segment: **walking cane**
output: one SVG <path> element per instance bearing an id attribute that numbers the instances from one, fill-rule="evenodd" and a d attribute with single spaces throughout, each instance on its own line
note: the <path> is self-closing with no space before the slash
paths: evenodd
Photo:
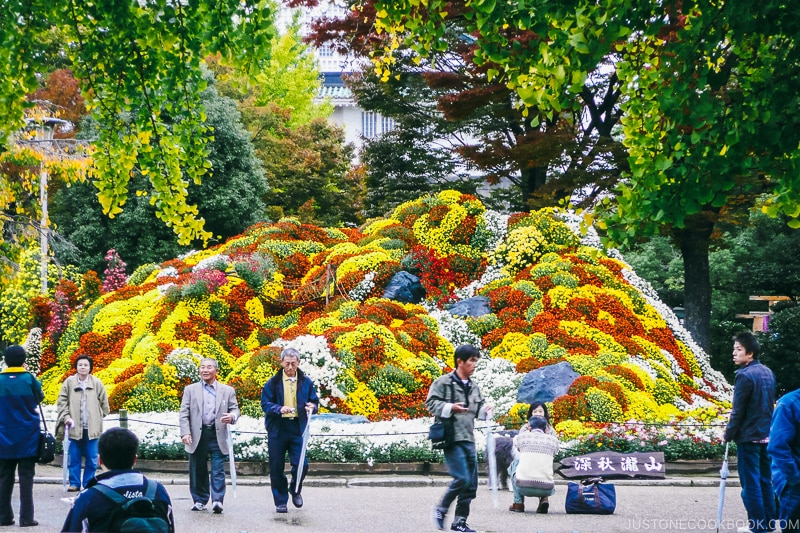
<path id="1" fill-rule="evenodd" d="M 497 465 L 495 452 L 496 446 L 494 436 L 492 432 L 492 426 L 493 420 L 487 417 L 486 422 L 487 439 L 486 442 L 486 456 L 489 472 L 489 484 L 492 494 L 493 505 L 496 510 L 499 506 L 498 485 Z"/>
<path id="2" fill-rule="evenodd" d="M 64 434 L 62 446 L 63 447 L 62 454 L 62 475 L 63 491 L 68 491 L 69 475 L 69 470 L 68 466 L 69 460 L 69 427 L 65 423 L 64 428 Z"/>
<path id="3" fill-rule="evenodd" d="M 229 467 L 232 486 L 233 493 L 235 498 L 237 497 L 236 488 L 237 475 L 236 473 L 234 451 L 232 433 L 231 429 L 230 424 L 226 424 L 227 432 L 227 440 L 229 455 Z"/>

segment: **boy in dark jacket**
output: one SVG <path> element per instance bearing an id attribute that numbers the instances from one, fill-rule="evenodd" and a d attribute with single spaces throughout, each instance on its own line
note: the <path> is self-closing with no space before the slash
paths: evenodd
<path id="1" fill-rule="evenodd" d="M 96 532 L 113 531 L 114 514 L 121 506 L 97 488 L 101 484 L 129 500 L 146 495 L 149 482 L 141 473 L 133 469 L 137 457 L 138 439 L 135 434 L 126 429 L 116 427 L 106 430 L 101 436 L 98 443 L 100 465 L 110 470 L 88 481 L 87 487 L 76 499 L 62 527 L 62 532 Z M 165 518 L 169 533 L 175 533 L 171 501 L 167 492 L 161 484 L 153 481 L 157 487 L 152 500 L 160 516 Z"/>

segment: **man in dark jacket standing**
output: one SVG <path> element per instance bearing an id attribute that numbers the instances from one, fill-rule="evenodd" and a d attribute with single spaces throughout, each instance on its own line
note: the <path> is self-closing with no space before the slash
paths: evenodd
<path id="1" fill-rule="evenodd" d="M 772 483 L 770 459 L 767 450 L 769 439 L 770 424 L 775 402 L 775 379 L 771 370 L 758 361 L 760 346 L 754 335 L 749 332 L 742 332 L 734 337 L 733 360 L 739 368 L 736 372 L 734 387 L 733 407 L 724 437 L 726 442 L 735 442 L 737 446 L 737 467 L 742 490 L 742 498 L 748 517 L 748 527 L 739 530 L 757 533 L 771 531 L 776 512 Z"/>
<path id="2" fill-rule="evenodd" d="M 267 432 L 271 488 L 277 513 L 288 513 L 287 504 L 290 493 L 294 507 L 303 507 L 302 484 L 308 470 L 307 458 L 298 472 L 303 442 L 303 435 L 310 415 L 318 410 L 319 400 L 314 383 L 299 369 L 300 355 L 295 348 L 286 348 L 281 353 L 281 369 L 263 387 L 261 395 L 261 403 L 265 416 L 265 424 Z M 287 478 L 284 472 L 286 452 L 288 452 L 291 466 L 291 484 L 287 483 Z M 300 481 L 297 485 L 298 474 Z"/>
<path id="3" fill-rule="evenodd" d="M 0 456 L 0 526 L 11 526 L 15 523 L 11 502 L 16 469 L 19 475 L 20 503 L 20 527 L 35 526 L 39 524 L 34 518 L 33 485 L 40 430 L 38 405 L 43 399 L 41 384 L 34 376 L 23 367 L 26 355 L 22 346 L 12 345 L 5 350 L 4 357 L 7 368 L 0 375 Z"/>

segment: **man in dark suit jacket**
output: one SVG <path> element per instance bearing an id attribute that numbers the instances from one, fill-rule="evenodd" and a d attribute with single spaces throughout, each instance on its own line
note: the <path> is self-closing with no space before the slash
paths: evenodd
<path id="1" fill-rule="evenodd" d="M 190 385 L 185 388 L 179 415 L 182 441 L 189 456 L 190 480 L 190 492 L 194 503 L 191 509 L 195 511 L 203 511 L 209 499 L 209 474 L 207 462 L 211 455 L 210 492 L 213 513 L 222 513 L 226 486 L 224 468 L 225 456 L 233 451 L 228 449 L 226 425 L 235 423 L 240 413 L 234 389 L 217 381 L 218 363 L 215 359 L 203 358 L 199 368 L 201 381 Z"/>
<path id="2" fill-rule="evenodd" d="M 308 471 L 308 463 L 305 459 L 300 475 L 300 486 L 297 488 L 298 468 L 302 447 L 303 436 L 308 420 L 309 414 L 318 411 L 319 400 L 314 384 L 299 368 L 299 352 L 292 348 L 285 348 L 281 354 L 281 369 L 263 387 L 261 395 L 261 404 L 265 414 L 265 424 L 268 436 L 268 445 L 271 486 L 277 513 L 288 513 L 287 502 L 291 493 L 293 506 L 300 508 L 304 504 L 301 496 L 302 482 Z M 285 457 L 288 451 L 291 467 L 291 484 L 287 484 L 287 478 L 284 472 Z"/>

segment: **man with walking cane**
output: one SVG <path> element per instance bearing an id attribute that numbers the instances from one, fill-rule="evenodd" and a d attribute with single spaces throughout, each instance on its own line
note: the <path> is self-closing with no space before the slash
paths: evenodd
<path id="1" fill-rule="evenodd" d="M 199 369 L 201 381 L 187 386 L 184 391 L 179 416 L 180 421 L 181 439 L 189 456 L 190 482 L 190 493 L 193 500 L 192 511 L 204 511 L 210 495 L 212 503 L 212 511 L 216 514 L 222 513 L 226 486 L 224 468 L 225 456 L 234 451 L 228 447 L 227 424 L 234 424 L 240 415 L 236 394 L 234 389 L 217 381 L 218 363 L 215 359 L 205 358 L 201 360 Z M 210 454 L 211 466 L 210 479 L 207 462 Z"/>
<path id="2" fill-rule="evenodd" d="M 309 470 L 304 451 L 304 436 L 310 415 L 318 410 L 319 400 L 314 383 L 299 369 L 300 355 L 295 348 L 286 348 L 281 352 L 280 363 L 282 368 L 264 385 L 261 395 L 261 403 L 265 416 L 265 426 L 267 431 L 271 490 L 277 513 L 288 513 L 287 505 L 290 494 L 293 505 L 298 508 L 304 506 L 301 494 L 303 480 Z M 284 470 L 287 451 L 291 466 L 291 484 L 288 483 Z"/>

